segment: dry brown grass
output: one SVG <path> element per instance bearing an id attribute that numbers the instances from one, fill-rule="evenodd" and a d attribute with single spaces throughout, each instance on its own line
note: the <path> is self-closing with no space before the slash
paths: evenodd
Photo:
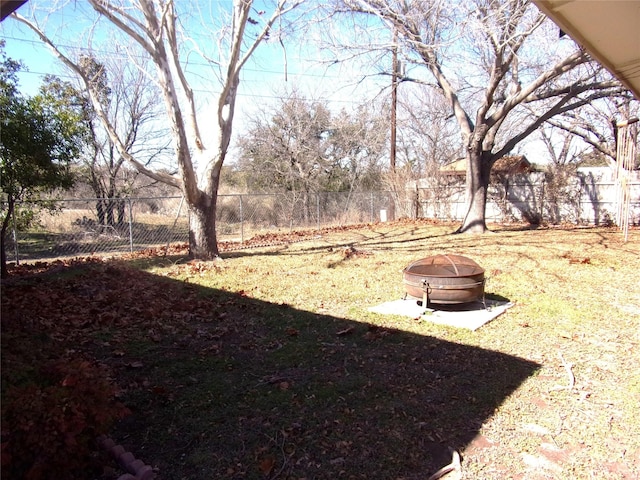
<path id="1" fill-rule="evenodd" d="M 536 375 L 522 384 L 483 425 L 477 438 L 464 453 L 467 478 L 637 478 L 640 473 L 640 407 L 639 333 L 640 311 L 640 231 L 632 231 L 626 244 L 617 229 L 589 228 L 537 229 L 496 228 L 496 232 L 482 236 L 450 235 L 453 227 L 409 223 L 379 224 L 354 231 L 328 233 L 313 241 L 230 255 L 213 273 L 192 274 L 178 266 L 164 271 L 213 288 L 239 292 L 264 301 L 437 338 L 500 352 L 536 362 L 541 366 Z M 487 270 L 487 292 L 506 297 L 516 305 L 494 322 L 473 333 L 397 317 L 370 314 L 365 308 L 403 296 L 400 271 L 413 260 L 437 253 L 454 253 L 471 257 Z"/>
<path id="2" fill-rule="evenodd" d="M 481 236 L 451 235 L 454 226 L 406 221 L 324 232 L 303 241 L 230 252 L 219 262 L 184 262 L 180 257 L 139 259 L 128 265 L 152 273 L 128 286 L 99 270 L 74 281 L 97 293 L 104 306 L 88 303 L 88 311 L 109 307 L 108 298 L 117 298 L 118 309 L 129 312 L 126 321 L 85 331 L 82 346 L 115 369 L 119 382 L 127 388 L 123 399 L 137 414 L 114 433 L 135 453 L 159 468 L 160 479 L 189 478 L 368 478 L 425 479 L 442 464 L 441 452 L 451 445 L 463 454 L 463 479 L 634 479 L 640 477 L 640 372 L 640 333 L 640 230 L 631 231 L 627 244 L 616 229 L 590 228 L 538 229 L 495 228 L 496 233 Z M 445 327 L 414 319 L 373 314 L 366 308 L 403 295 L 401 270 L 415 260 L 438 252 L 468 255 L 487 270 L 487 293 L 509 298 L 515 305 L 500 317 L 475 332 Z M 147 314 L 154 298 L 143 298 L 136 285 L 157 284 L 163 313 L 181 312 L 173 322 Z M 198 305 L 193 317 L 186 315 L 179 291 L 189 285 L 199 289 L 211 306 Z M 60 281 L 60 292 L 70 291 L 64 276 L 47 280 L 50 287 Z"/>

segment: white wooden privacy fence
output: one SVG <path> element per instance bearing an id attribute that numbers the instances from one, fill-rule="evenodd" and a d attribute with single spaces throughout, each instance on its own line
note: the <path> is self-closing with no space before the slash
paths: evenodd
<path id="1" fill-rule="evenodd" d="M 561 188 L 557 188 L 545 181 L 541 174 L 538 178 L 532 175 L 511 178 L 507 182 L 490 185 L 486 213 L 487 222 L 505 223 L 512 222 L 549 223 L 568 223 L 590 225 L 620 224 L 619 211 L 620 207 L 619 184 L 615 181 L 595 181 L 592 177 L 586 176 Z M 418 181 L 415 192 L 418 216 L 437 219 L 462 220 L 466 212 L 465 185 L 436 186 L 432 187 Z M 629 203 L 625 213 L 631 225 L 640 225 L 640 181 L 630 181 L 626 184 Z"/>

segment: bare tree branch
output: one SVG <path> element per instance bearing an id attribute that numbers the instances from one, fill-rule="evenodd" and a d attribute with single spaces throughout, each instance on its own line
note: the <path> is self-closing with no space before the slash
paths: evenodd
<path id="1" fill-rule="evenodd" d="M 156 10 L 152 0 L 139 0 L 139 6 L 146 22 L 145 26 L 135 18 L 125 12 L 123 8 L 103 0 L 88 0 L 94 9 L 106 18 L 115 26 L 128 36 L 132 38 L 146 50 L 155 65 L 165 102 L 165 106 L 171 126 L 177 157 L 182 187 L 187 198 L 193 203 L 197 203 L 201 197 L 189 150 L 189 146 L 177 91 L 174 83 L 168 58 L 162 37 L 162 27 L 157 16 Z M 123 20 L 126 20 L 142 31 L 141 35 Z"/>
<path id="2" fill-rule="evenodd" d="M 103 123 L 119 153 L 140 171 L 153 178 L 172 185 L 180 186 L 188 205 L 190 214 L 190 253 L 197 258 L 211 259 L 218 255 L 216 220 L 217 195 L 222 165 L 227 155 L 232 132 L 233 119 L 241 70 L 260 43 L 267 38 L 276 20 L 301 4 L 303 0 L 281 0 L 256 37 L 250 39 L 246 32 L 253 0 L 233 0 L 231 29 L 223 30 L 228 42 L 220 40 L 218 55 L 222 58 L 227 55 L 227 61 L 218 64 L 227 71 L 221 75 L 222 91 L 218 99 L 217 116 L 209 131 L 212 144 L 208 149 L 203 143 L 203 134 L 198 123 L 196 97 L 187 77 L 186 64 L 180 57 L 181 52 L 178 35 L 178 4 L 175 0 L 142 0 L 117 2 L 113 0 L 89 0 L 90 4 L 100 17 L 105 18 L 116 31 L 124 36 L 127 51 L 133 58 L 140 53 L 138 45 L 154 65 L 156 72 L 155 79 L 164 100 L 167 123 L 171 132 L 180 180 L 165 173 L 153 172 L 127 150 L 127 138 L 118 138 L 117 129 L 112 125 L 101 106 L 98 92 L 92 87 L 91 80 L 79 65 L 66 56 L 32 23 L 41 39 L 53 49 L 57 57 L 81 78 L 87 87 L 99 118 Z"/>
<path id="3" fill-rule="evenodd" d="M 121 156 L 133 165 L 142 173 L 156 180 L 178 187 L 180 187 L 180 183 L 176 178 L 160 172 L 156 172 L 145 167 L 146 166 L 130 155 L 125 144 L 120 139 L 114 126 L 108 117 L 100 100 L 99 95 L 92 86 L 91 80 L 80 66 L 73 61 L 67 56 L 39 29 L 37 25 L 18 14 L 14 12 L 12 17 L 29 27 L 51 50 L 57 58 L 78 75 L 84 83 L 90 96 L 91 101 L 96 113 L 105 127 L 111 140 L 118 149 Z"/>
<path id="4" fill-rule="evenodd" d="M 497 110 L 489 117 L 487 122 L 489 126 L 504 118 L 510 111 L 518 105 L 526 101 L 532 101 L 534 96 L 534 92 L 549 82 L 588 60 L 588 56 L 583 52 L 579 50 L 565 58 L 552 67 L 541 74 L 535 79 L 510 98 Z"/>
<path id="5" fill-rule="evenodd" d="M 178 43 L 176 32 L 176 13 L 174 7 L 173 2 L 169 2 L 166 9 L 167 14 L 164 19 L 164 24 L 167 31 L 167 36 L 174 68 L 175 68 L 188 104 L 189 110 L 189 118 L 195 146 L 201 154 L 203 150 L 203 145 L 197 119 L 195 101 L 192 89 L 187 80 L 179 58 Z"/>
<path id="6" fill-rule="evenodd" d="M 615 161 L 616 156 L 616 152 L 610 149 L 602 135 L 599 135 L 596 141 L 589 132 L 585 132 L 580 126 L 573 126 L 563 123 L 552 118 L 547 121 L 548 124 L 556 128 L 564 131 L 574 136 L 579 138 L 584 142 L 603 154 Z"/>
<path id="7" fill-rule="evenodd" d="M 612 95 L 611 91 L 604 90 L 602 91 L 596 91 L 584 98 L 576 98 L 576 95 L 567 95 L 559 100 L 550 108 L 540 115 L 522 131 L 518 134 L 513 136 L 501 149 L 494 153 L 493 157 L 496 160 L 507 154 L 519 143 L 530 135 L 546 122 L 554 116 L 561 115 L 570 111 L 576 110 L 596 100 L 608 97 Z M 575 97 L 576 101 L 569 103 Z M 577 87 L 576 90 L 582 90 Z"/>

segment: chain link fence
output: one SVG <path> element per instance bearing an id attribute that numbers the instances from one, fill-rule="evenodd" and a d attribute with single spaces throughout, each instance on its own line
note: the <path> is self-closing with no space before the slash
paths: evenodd
<path id="1" fill-rule="evenodd" d="M 188 243 L 188 210 L 183 197 L 157 197 L 159 198 L 82 199 L 56 201 L 54 213 L 40 210 L 37 226 L 26 229 L 20 228 L 19 222 L 14 222 L 7 243 L 7 260 L 16 262 L 88 255 L 131 252 L 178 243 Z M 218 195 L 217 226 L 218 240 L 241 243 L 258 234 L 286 232 L 298 229 L 317 229 L 332 226 L 366 223 L 404 217 L 461 220 L 466 212 L 464 185 L 429 187 L 416 184 L 414 188 L 392 194 L 388 192 L 343 192 Z M 491 185 L 485 216 L 488 222 L 505 223 L 513 222 L 548 223 L 611 224 L 617 207 L 614 184 L 610 182 L 577 183 L 559 191 L 551 191 L 544 182 L 514 182 L 508 185 Z M 631 182 L 630 220 L 632 225 L 640 225 L 640 182 Z M 23 204 L 17 208 L 38 210 L 38 206 Z"/>
<path id="2" fill-rule="evenodd" d="M 146 198 L 98 199 L 71 199 L 56 201 L 52 211 L 44 210 L 33 204 L 18 204 L 17 210 L 39 210 L 37 221 L 28 228 L 20 228 L 20 222 L 14 222 L 6 246 L 8 261 L 50 260 L 54 258 L 131 252 L 188 242 L 189 230 L 188 210 L 183 197 L 152 197 Z M 380 214 L 390 208 L 392 196 L 385 192 L 325 192 L 317 194 L 284 194 L 218 195 L 217 232 L 219 241 L 243 242 L 258 234 L 371 222 L 380 221 Z"/>

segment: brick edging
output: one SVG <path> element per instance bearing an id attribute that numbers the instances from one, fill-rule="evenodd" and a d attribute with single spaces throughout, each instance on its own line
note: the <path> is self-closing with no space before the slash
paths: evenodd
<path id="1" fill-rule="evenodd" d="M 117 445 L 111 438 L 105 435 L 102 435 L 97 438 L 97 442 L 100 447 L 109 453 L 114 458 L 121 468 L 127 472 L 116 479 L 119 480 L 153 480 L 155 475 L 151 466 L 145 464 L 142 460 L 136 459 L 132 453 L 125 450 L 121 445 Z"/>

